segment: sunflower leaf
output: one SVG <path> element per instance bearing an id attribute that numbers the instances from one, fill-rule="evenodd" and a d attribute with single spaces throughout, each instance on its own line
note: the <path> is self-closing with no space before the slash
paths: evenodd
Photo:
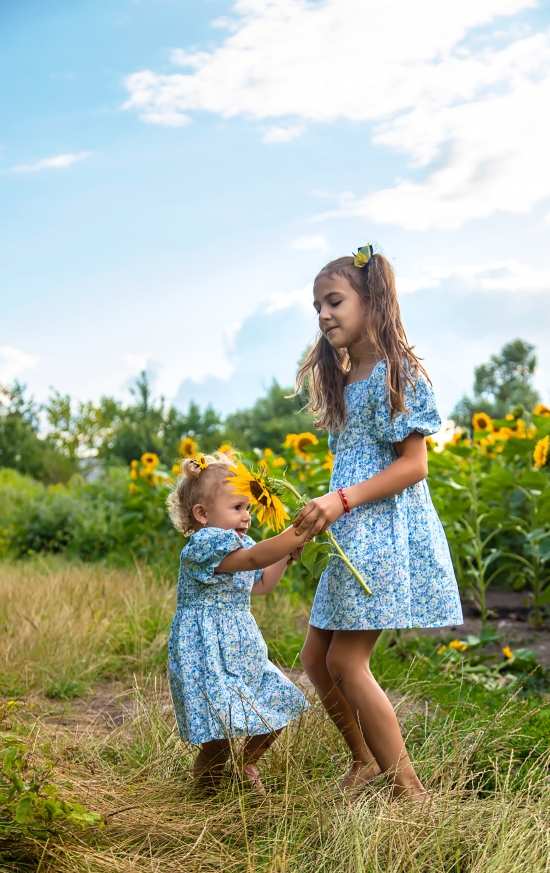
<path id="1" fill-rule="evenodd" d="M 319 578 L 328 565 L 333 553 L 331 546 L 327 543 L 309 542 L 304 548 L 302 555 L 302 560 L 307 569 L 315 579 Z"/>

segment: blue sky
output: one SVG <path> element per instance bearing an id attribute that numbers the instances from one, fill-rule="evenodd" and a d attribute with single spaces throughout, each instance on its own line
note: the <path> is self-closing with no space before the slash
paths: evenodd
<path id="1" fill-rule="evenodd" d="M 20 379 L 43 402 L 51 388 L 94 401 L 106 393 L 124 397 L 140 369 L 147 368 L 155 390 L 185 409 L 190 399 L 226 412 L 253 402 L 274 377 L 289 385 L 303 349 L 316 332 L 310 285 L 324 262 L 372 241 L 394 264 L 406 329 L 431 373 L 444 417 L 471 384 L 473 367 L 517 335 L 536 344 L 538 352 L 537 386 L 545 402 L 550 401 L 550 113 L 550 16 L 548 4 L 527 0 L 466 0 L 460 3 L 352 0 L 193 0 L 51 0 L 47 2 L 0 3 L 0 64 L 5 86 L 0 97 L 0 260 L 1 264 L 0 383 Z"/>

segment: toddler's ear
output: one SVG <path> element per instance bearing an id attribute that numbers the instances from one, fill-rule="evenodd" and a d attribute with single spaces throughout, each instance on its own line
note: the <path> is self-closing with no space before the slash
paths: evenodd
<path id="1" fill-rule="evenodd" d="M 207 513 L 206 508 L 203 504 L 197 504 L 193 506 L 192 511 L 193 518 L 201 525 L 206 525 L 208 521 Z"/>

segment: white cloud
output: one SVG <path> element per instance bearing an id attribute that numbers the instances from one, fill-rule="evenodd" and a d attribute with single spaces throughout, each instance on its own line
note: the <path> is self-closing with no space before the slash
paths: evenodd
<path id="1" fill-rule="evenodd" d="M 188 111 L 205 110 L 226 117 L 242 116 L 259 120 L 280 119 L 284 122 L 267 129 L 264 142 L 286 142 L 303 131 L 305 122 L 332 122 L 338 119 L 375 122 L 374 143 L 407 154 L 415 167 L 428 167 L 436 159 L 440 165 L 420 181 L 408 178 L 390 187 L 344 200 L 336 214 L 355 215 L 412 229 L 453 228 L 498 211 L 525 212 L 538 200 L 550 194 L 550 177 L 546 157 L 550 150 L 550 34 L 524 35 L 509 17 L 538 5 L 536 0 L 466 0 L 446 5 L 444 15 L 439 0 L 390 0 L 376 5 L 359 0 L 237 0 L 233 18 L 223 22 L 230 32 L 221 46 L 211 51 L 172 51 L 172 61 L 190 71 L 166 76 L 145 69 L 126 78 L 130 96 L 124 107 L 138 110 L 145 121 L 168 124 L 185 123 Z M 495 21 L 495 30 L 469 47 L 464 41 L 472 30 Z"/>
<path id="2" fill-rule="evenodd" d="M 396 277 L 396 285 L 398 294 L 406 294 L 411 293 L 431 287 L 436 287 L 440 285 L 440 280 L 429 276 L 424 276 L 418 278 Z"/>
<path id="3" fill-rule="evenodd" d="M 293 249 L 306 251 L 319 250 L 324 250 L 328 248 L 328 240 L 322 235 L 302 235 L 295 240 L 292 244 Z"/>
<path id="4" fill-rule="evenodd" d="M 306 312 L 313 314 L 313 284 L 310 283 L 303 288 L 288 292 L 277 292 L 270 295 L 268 305 L 266 311 L 269 314 L 286 309 L 296 304 L 300 305 Z"/>
<path id="5" fill-rule="evenodd" d="M 38 362 L 39 358 L 11 346 L 4 346 L 0 348 L 0 384 L 7 386 L 24 374 L 28 370 L 34 368 Z"/>
<path id="6" fill-rule="evenodd" d="M 122 355 L 125 362 L 131 369 L 134 373 L 138 374 L 147 370 L 149 362 L 151 361 L 153 356 L 150 354 L 135 354 L 130 353 Z"/>
<path id="7" fill-rule="evenodd" d="M 442 281 L 455 277 L 470 285 L 475 284 L 483 290 L 500 290 L 514 292 L 550 291 L 550 271 L 542 271 L 534 269 L 513 259 L 503 261 L 489 262 L 485 264 L 454 266 L 446 268 L 437 266 L 427 266 L 423 268 L 424 275 L 416 278 L 397 277 L 397 288 L 399 293 L 409 293 L 431 287 L 439 287 Z"/>
<path id="8" fill-rule="evenodd" d="M 279 144 L 289 142 L 301 135 L 305 130 L 305 126 L 301 125 L 296 125 L 292 126 L 273 126 L 266 129 L 262 138 L 262 142 L 269 144 Z"/>
<path id="9" fill-rule="evenodd" d="M 85 159 L 91 156 L 92 152 L 82 152 L 77 154 L 64 154 L 55 156 L 51 158 L 43 159 L 33 164 L 27 165 L 17 165 L 11 168 L 10 171 L 16 173 L 34 172 L 50 168 L 63 168 Z"/>

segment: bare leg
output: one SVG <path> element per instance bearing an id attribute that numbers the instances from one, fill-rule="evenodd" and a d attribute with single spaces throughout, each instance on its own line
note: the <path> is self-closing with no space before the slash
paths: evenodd
<path id="1" fill-rule="evenodd" d="M 193 774 L 197 786 L 203 789 L 210 790 L 217 790 L 220 785 L 225 765 L 230 755 L 230 744 L 229 740 L 215 740 L 203 743 L 194 763 Z"/>
<path id="2" fill-rule="evenodd" d="M 394 783 L 394 796 L 405 795 L 411 797 L 423 796 L 424 789 L 411 764 L 392 705 L 370 671 L 370 656 L 381 631 L 377 630 L 334 631 L 327 655 L 327 666 L 333 681 L 339 689 L 349 705 L 351 712 L 355 714 L 362 733 L 382 770 L 392 772 Z"/>
<path id="3" fill-rule="evenodd" d="M 271 746 L 281 732 L 282 728 L 267 734 L 257 735 L 247 737 L 242 749 L 242 759 L 245 765 L 249 763 L 255 763 Z"/>
<path id="4" fill-rule="evenodd" d="M 274 742 L 282 729 L 280 729 L 267 734 L 248 736 L 239 752 L 238 759 L 234 764 L 236 771 L 241 774 L 259 794 L 265 795 L 266 791 L 262 783 L 257 769 L 255 764 Z"/>
<path id="5" fill-rule="evenodd" d="M 347 700 L 333 680 L 327 666 L 327 658 L 333 637 L 334 631 L 320 629 L 309 625 L 306 640 L 301 653 L 301 661 L 305 670 L 330 717 L 344 738 L 352 754 L 352 763 L 339 786 L 344 789 L 355 786 L 373 778 L 381 772 L 376 760 L 366 742 Z"/>

